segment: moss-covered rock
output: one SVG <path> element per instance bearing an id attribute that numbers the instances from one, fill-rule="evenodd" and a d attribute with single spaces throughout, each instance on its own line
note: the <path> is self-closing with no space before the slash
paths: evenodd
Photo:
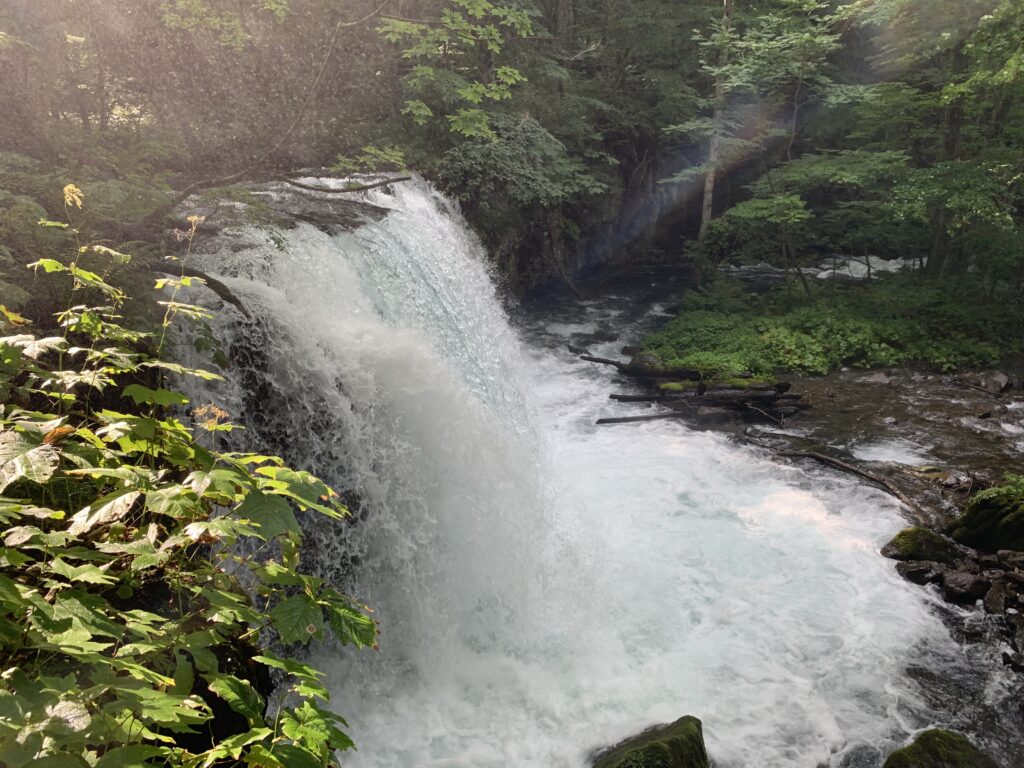
<path id="1" fill-rule="evenodd" d="M 990 489 L 977 494 L 969 503 L 963 516 L 954 523 L 951 530 L 953 538 L 962 543 L 978 549 L 993 552 L 1001 550 L 1024 550 L 1024 477 L 1011 477 L 1006 485 Z"/>
<path id="2" fill-rule="evenodd" d="M 912 744 L 892 753 L 885 762 L 883 768 L 999 768 L 994 761 L 975 747 L 963 736 L 954 732 L 936 729 L 927 731 L 919 735 Z"/>
<path id="3" fill-rule="evenodd" d="M 953 564 L 959 558 L 959 552 L 954 544 L 942 536 L 928 529 L 918 526 L 913 526 L 900 532 L 887 544 L 882 548 L 881 552 L 884 556 L 894 560 L 919 562 L 926 561 Z"/>
<path id="4" fill-rule="evenodd" d="M 686 716 L 668 725 L 655 727 L 627 740 L 598 756 L 594 763 L 594 768 L 708 768 L 709 763 L 704 744 L 701 721 L 694 717 Z"/>

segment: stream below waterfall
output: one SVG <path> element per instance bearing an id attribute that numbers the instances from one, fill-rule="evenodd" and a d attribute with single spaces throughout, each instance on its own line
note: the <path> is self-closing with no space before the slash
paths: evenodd
<path id="1" fill-rule="evenodd" d="M 654 296 L 672 299 L 672 286 L 649 286 L 592 301 L 553 301 L 518 310 L 514 325 L 503 310 L 480 247 L 453 207 L 422 182 L 361 196 L 391 213 L 354 231 L 329 234 L 305 223 L 288 232 L 283 252 L 253 234 L 201 257 L 252 310 L 253 319 L 230 318 L 218 329 L 240 373 L 232 383 L 210 393 L 237 415 L 253 439 L 355 494 L 358 521 L 338 531 L 318 522 L 305 562 L 375 607 L 382 629 L 379 654 L 325 646 L 316 652 L 360 751 L 344 755 L 345 766 L 583 768 L 591 751 L 687 713 L 703 719 L 709 752 L 718 768 L 875 768 L 915 731 L 935 724 L 962 729 L 1012 766 L 1020 757 L 1002 712 L 1008 683 L 991 649 L 962 646 L 951 637 L 940 614 L 952 609 L 901 579 L 877 550 L 905 524 L 892 498 L 843 476 L 786 466 L 720 436 L 667 421 L 596 427 L 598 417 L 634 414 L 607 396 L 630 385 L 568 351 L 567 343 L 585 336 L 593 353 L 614 356 L 659 318 Z"/>

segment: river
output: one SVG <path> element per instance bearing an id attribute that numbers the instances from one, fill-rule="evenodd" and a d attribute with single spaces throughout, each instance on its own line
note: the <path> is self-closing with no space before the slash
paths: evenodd
<path id="1" fill-rule="evenodd" d="M 591 752 L 656 723 L 691 714 L 703 719 L 709 752 L 719 768 L 878 767 L 882 756 L 920 728 L 943 724 L 978 732 L 999 708 L 1004 682 L 997 668 L 975 658 L 949 635 L 935 598 L 900 579 L 877 551 L 905 522 L 892 498 L 844 477 L 787 466 L 715 434 L 667 421 L 597 427 L 596 418 L 637 412 L 607 399 L 626 382 L 613 382 L 608 368 L 580 361 L 567 344 L 587 340 L 593 353 L 612 356 L 659 317 L 648 291 L 613 292 L 595 301 L 562 300 L 522 309 L 509 320 L 479 245 L 453 206 L 422 181 L 364 194 L 363 198 L 392 212 L 352 232 L 328 234 L 305 223 L 288 233 L 283 251 L 253 232 L 202 258 L 251 308 L 254 318 L 227 317 L 217 329 L 238 369 L 231 383 L 208 392 L 248 426 L 248 441 L 277 450 L 352 494 L 357 523 L 336 528 L 319 522 L 309 530 L 305 563 L 374 606 L 382 628 L 380 653 L 354 652 L 329 645 L 315 651 L 360 751 L 344 757 L 345 766 L 583 768 Z"/>

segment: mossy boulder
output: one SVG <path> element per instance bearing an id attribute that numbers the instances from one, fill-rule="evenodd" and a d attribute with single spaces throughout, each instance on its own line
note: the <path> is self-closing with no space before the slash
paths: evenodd
<path id="1" fill-rule="evenodd" d="M 938 534 L 928 529 L 918 526 L 913 526 L 898 533 L 881 551 L 884 556 L 895 560 L 920 562 L 925 561 L 952 564 L 959 558 L 960 554 L 955 544 Z"/>
<path id="2" fill-rule="evenodd" d="M 686 716 L 668 725 L 654 727 L 637 736 L 633 737 L 598 755 L 592 768 L 710 768 L 704 744 L 701 721 L 694 717 Z"/>
<path id="3" fill-rule="evenodd" d="M 950 731 L 935 729 L 920 734 L 913 743 L 892 753 L 885 762 L 883 768 L 998 768 L 996 763 L 970 743 L 964 736 Z"/>
<path id="4" fill-rule="evenodd" d="M 970 501 L 963 516 L 954 523 L 951 529 L 953 539 L 977 549 L 992 552 L 1003 550 L 1024 551 L 1024 478 L 1013 477 L 1008 484 L 981 492 Z"/>

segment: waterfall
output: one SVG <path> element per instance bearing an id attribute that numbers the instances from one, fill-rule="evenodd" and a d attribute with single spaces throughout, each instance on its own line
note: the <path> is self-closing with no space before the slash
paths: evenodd
<path id="1" fill-rule="evenodd" d="M 284 234 L 282 249 L 251 228 L 203 251 L 204 267 L 231 286 L 253 317 L 223 312 L 215 329 L 234 365 L 230 380 L 203 392 L 247 427 L 244 439 L 315 473 L 351 495 L 352 522 L 309 521 L 304 563 L 374 607 L 382 628 L 381 653 L 324 647 L 316 651 L 360 750 L 343 758 L 350 766 L 582 767 L 591 750 L 686 713 L 704 718 L 710 750 L 720 766 L 852 766 L 932 722 L 950 721 L 906 674 L 915 664 L 959 675 L 961 654 L 918 590 L 903 583 L 876 551 L 902 524 L 889 497 L 851 482 L 785 468 L 717 437 L 665 422 L 621 429 L 596 429 L 592 422 L 608 410 L 606 373 L 565 354 L 560 324 L 539 322 L 515 331 L 504 313 L 480 246 L 453 205 L 420 180 L 360 195 L 387 213 L 351 231 L 301 224 Z M 585 308 L 584 324 L 618 313 L 597 303 Z"/>

